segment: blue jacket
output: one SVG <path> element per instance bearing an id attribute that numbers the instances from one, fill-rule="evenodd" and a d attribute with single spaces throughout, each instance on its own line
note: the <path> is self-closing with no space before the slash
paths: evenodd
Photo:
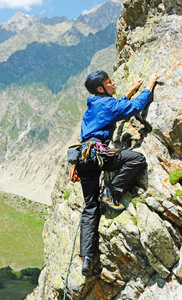
<path id="1" fill-rule="evenodd" d="M 113 133 L 115 129 L 115 124 L 116 122 L 136 115 L 140 113 L 144 108 L 148 102 L 150 98 L 151 93 L 148 89 L 144 89 L 142 93 L 138 95 L 134 100 L 128 100 L 125 95 L 118 99 L 111 97 L 105 96 L 107 97 L 96 96 L 88 97 L 87 102 L 88 107 L 85 113 L 82 121 L 81 130 L 81 141 L 83 142 L 91 138 L 96 138 L 101 139 L 102 143 L 106 143 L 106 141 L 111 141 Z"/>

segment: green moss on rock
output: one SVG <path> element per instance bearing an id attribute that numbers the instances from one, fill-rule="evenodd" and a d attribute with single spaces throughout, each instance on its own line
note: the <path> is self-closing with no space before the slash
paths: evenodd
<path id="1" fill-rule="evenodd" d="M 173 185 L 182 180 L 182 168 L 178 168 L 180 169 L 177 169 L 169 173 L 169 180 L 172 185 L 173 183 Z"/>
<path id="2" fill-rule="evenodd" d="M 178 197 L 182 197 L 182 190 L 177 189 L 175 192 L 174 199 L 176 199 Z"/>
<path id="3" fill-rule="evenodd" d="M 70 190 L 68 188 L 66 191 L 65 189 L 64 195 L 65 196 L 63 196 L 65 200 L 69 200 L 68 199 L 70 195 Z"/>

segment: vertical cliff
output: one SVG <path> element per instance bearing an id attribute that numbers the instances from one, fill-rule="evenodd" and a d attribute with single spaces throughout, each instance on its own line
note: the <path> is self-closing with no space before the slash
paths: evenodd
<path id="1" fill-rule="evenodd" d="M 181 300 L 182 291 L 182 138 L 182 4 L 180 0 L 123 0 L 121 15 L 117 25 L 117 44 L 118 57 L 114 67 L 115 72 L 113 76 L 117 86 L 117 95 L 124 93 L 138 77 L 144 78 L 144 88 L 148 77 L 152 72 L 158 72 L 161 76 L 154 89 L 150 103 L 140 115 L 118 123 L 114 139 L 114 144 L 121 144 L 143 153 L 147 160 L 147 167 L 142 174 L 138 176 L 136 184 L 137 188 L 130 191 L 124 196 L 123 200 L 127 208 L 123 213 L 114 213 L 108 209 L 102 211 L 99 229 L 99 240 L 100 256 L 95 259 L 95 265 L 94 276 L 87 279 L 81 275 L 81 260 L 79 256 L 79 236 L 77 239 L 67 285 L 67 299 L 82 300 L 94 300 L 98 299 L 109 300 L 150 300 Z M 83 199 L 79 183 L 73 184 L 69 182 L 69 168 L 64 162 L 52 196 L 52 205 L 48 215 L 44 230 L 45 256 L 45 266 L 39 278 L 39 285 L 33 293 L 27 297 L 27 300 L 44 300 L 63 299 L 66 277 L 75 233 L 81 213 Z"/>

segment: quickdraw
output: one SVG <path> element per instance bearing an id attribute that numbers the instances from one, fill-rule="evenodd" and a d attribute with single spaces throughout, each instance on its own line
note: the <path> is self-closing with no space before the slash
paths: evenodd
<path id="1" fill-rule="evenodd" d="M 116 148 L 111 148 L 106 145 L 107 144 L 103 144 L 100 142 L 95 142 L 96 148 L 96 149 L 99 153 L 104 155 L 104 154 L 108 156 L 114 156 L 116 154 L 121 152 L 125 147 L 121 148 L 117 150 Z"/>
<path id="2" fill-rule="evenodd" d="M 72 164 L 72 167 L 70 171 L 70 178 L 73 183 L 81 181 L 80 180 L 80 179 L 77 172 L 75 163 L 73 166 Z"/>

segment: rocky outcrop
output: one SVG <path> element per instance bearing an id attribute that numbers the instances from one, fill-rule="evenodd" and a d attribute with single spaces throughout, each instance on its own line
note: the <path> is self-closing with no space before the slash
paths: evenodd
<path id="1" fill-rule="evenodd" d="M 120 11 L 122 0 L 107 0 L 107 1 L 103 3 L 98 5 L 92 9 L 88 12 L 82 15 L 78 16 L 76 23 L 77 22 L 82 22 L 82 24 L 87 24 L 89 27 L 98 29 L 99 30 L 103 29 L 107 27 L 108 21 L 111 23 L 116 20 L 118 19 L 118 12 Z"/>
<path id="2" fill-rule="evenodd" d="M 29 16 L 29 15 L 19 12 L 17 13 L 5 23 L 4 24 L 0 24 L 0 43 L 1 43 L 5 41 L 15 35 L 22 30 L 30 26 L 36 22 L 38 21 L 38 19 L 35 15 Z"/>
<path id="3" fill-rule="evenodd" d="M 119 123 L 114 137 L 114 143 L 124 145 L 144 154 L 147 160 L 147 166 L 143 173 L 137 178 L 135 188 L 125 194 L 122 200 L 127 208 L 124 212 L 118 213 L 102 208 L 99 230 L 99 244 L 100 254 L 95 259 L 94 276 L 86 279 L 81 274 L 81 260 L 79 256 L 79 237 L 77 238 L 66 289 L 67 299 L 82 300 L 102 299 L 107 300 L 147 300 L 151 299 L 160 300 L 180 300 L 182 293 L 182 188 L 181 184 L 182 170 L 182 93 L 181 83 L 182 53 L 181 49 L 182 31 L 181 1 L 139 1 L 123 0 L 122 14 L 117 27 L 117 39 L 118 59 L 115 65 L 114 79 L 118 88 L 117 93 L 124 93 L 134 80 L 140 77 L 144 78 L 144 86 L 149 75 L 154 72 L 158 72 L 161 76 L 154 90 L 150 104 L 144 110 L 141 115 Z M 66 277 L 72 251 L 72 247 L 82 208 L 83 198 L 79 182 L 74 184 L 69 182 L 69 167 L 63 164 L 52 197 L 52 203 L 44 229 L 45 257 L 45 266 L 39 279 L 39 285 L 32 294 L 28 296 L 27 300 L 63 299 Z"/>

